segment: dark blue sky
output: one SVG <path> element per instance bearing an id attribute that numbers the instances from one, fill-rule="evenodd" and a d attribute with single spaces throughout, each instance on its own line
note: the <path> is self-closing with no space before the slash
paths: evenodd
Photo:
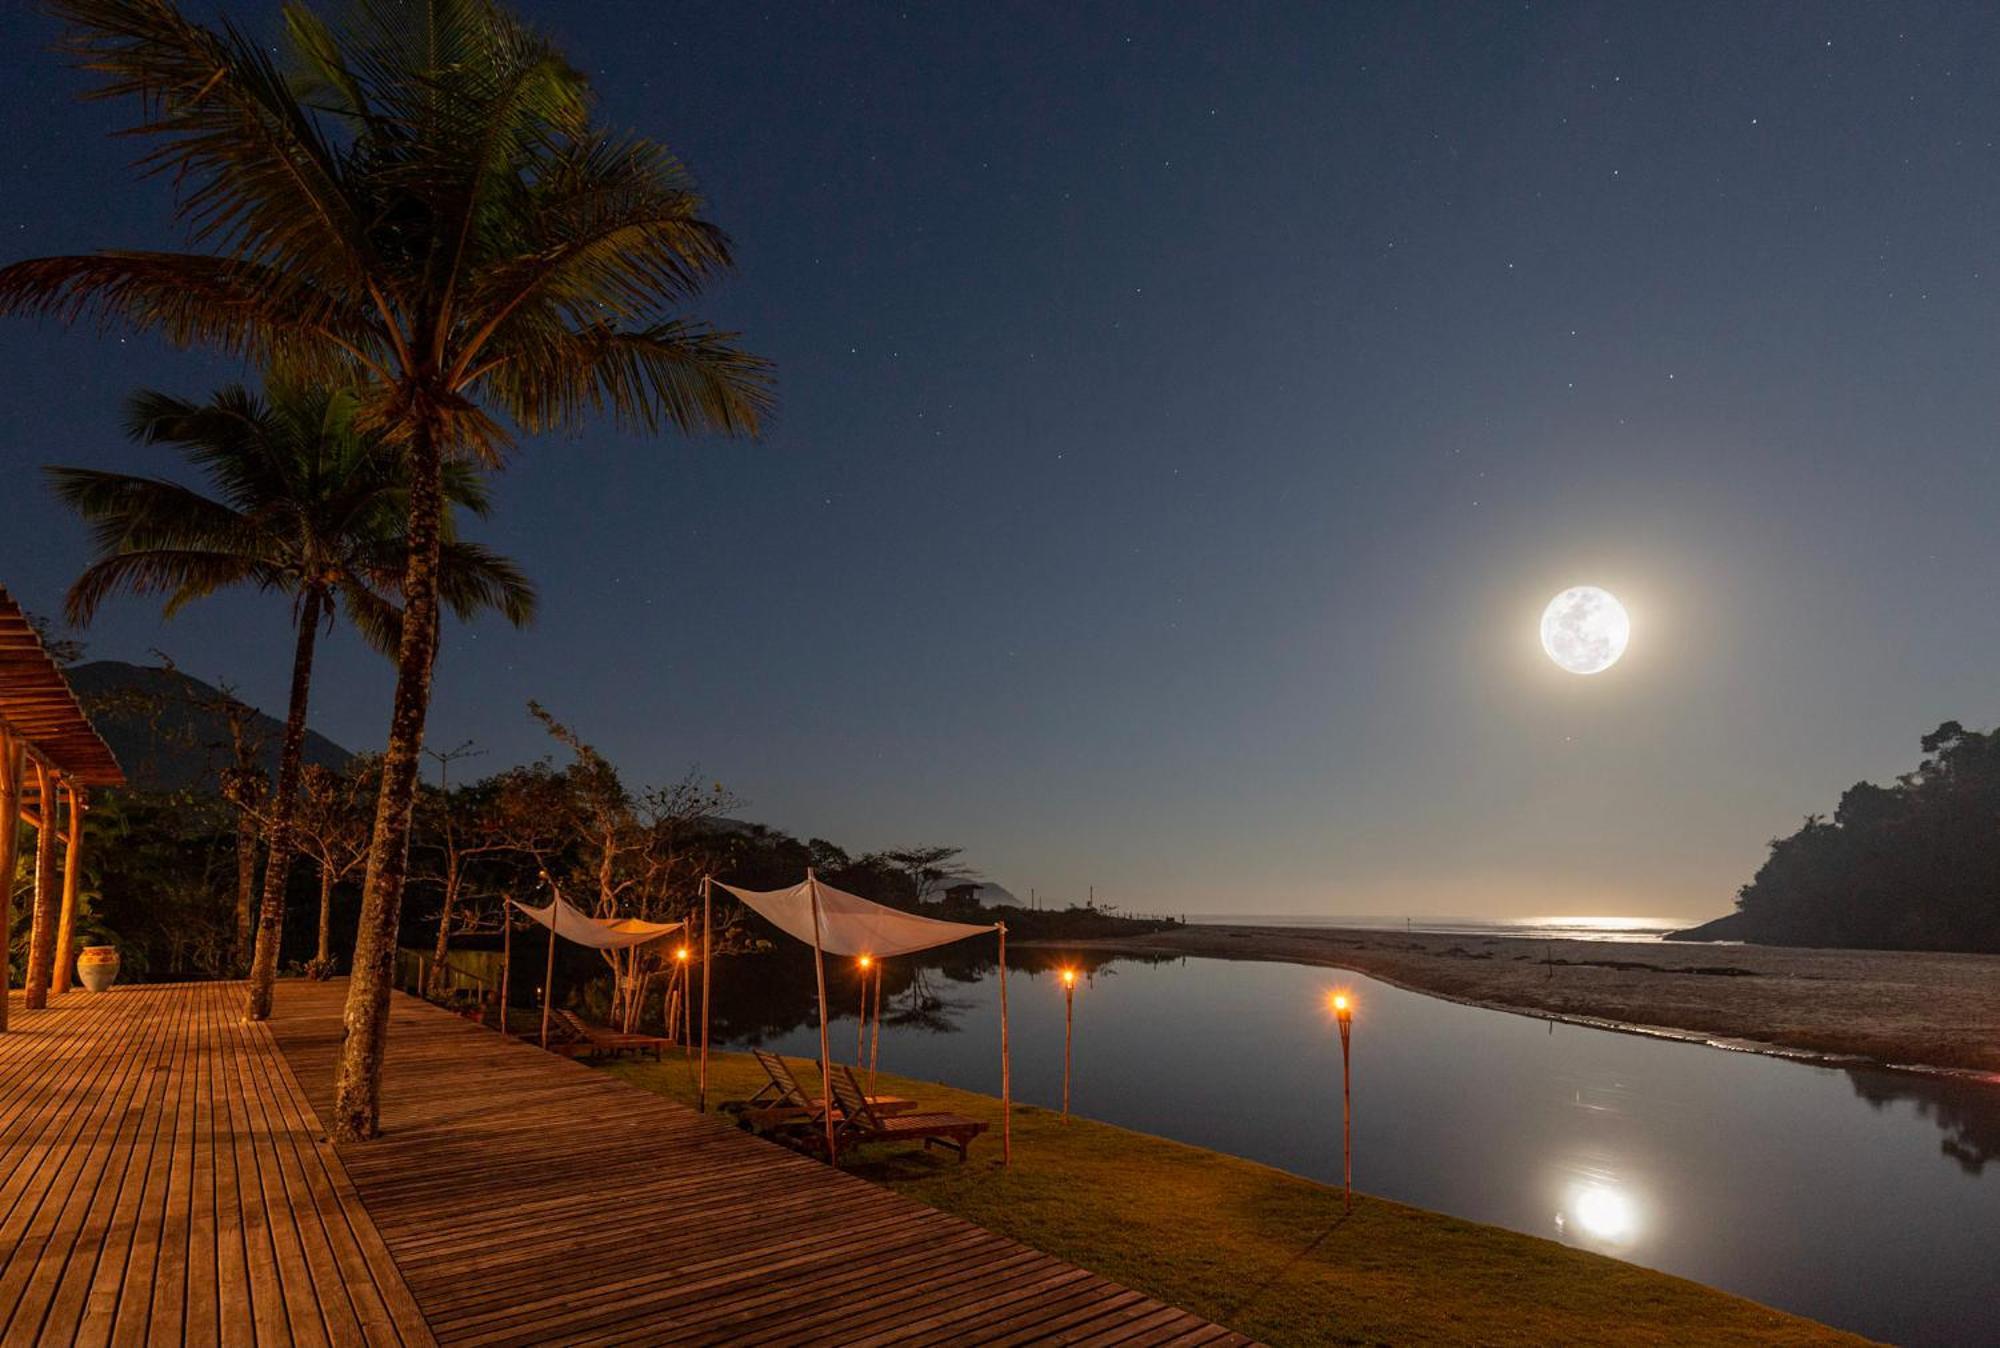
<path id="1" fill-rule="evenodd" d="M 597 80 L 606 120 L 656 134 L 689 161 L 739 248 L 740 275 L 708 310 L 780 365 L 783 412 L 761 443 L 647 441 L 600 432 L 523 444 L 483 536 L 520 558 L 543 588 L 544 618 L 524 635 L 491 623 L 450 634 L 432 723 L 438 743 L 477 738 L 494 767 L 550 747 L 521 707 L 537 697 L 645 781 L 701 765 L 774 825 L 863 847 L 945 840 L 1015 890 L 1188 912 L 1718 913 L 1776 835 L 1853 783 L 1911 767 L 1918 737 L 1946 717 L 1987 726 L 2000 659 L 1994 621 L 2000 192 L 2000 16 L 1987 6 L 755 6 L 526 4 Z M 118 400 L 139 384 L 196 394 L 233 371 L 144 341 L 0 324 L 0 463 L 8 472 L 0 576 L 30 606 L 52 611 L 85 556 L 83 534 L 20 469 L 51 461 L 161 470 L 117 435 Z M 133 182 L 117 109 L 75 103 L 80 80 L 43 54 L 52 27 L 10 5 L 3 16 L 6 256 L 172 241 L 162 187 Z M 140 601 L 117 602 L 88 635 L 93 656 L 142 659 L 151 646 L 275 709 L 283 701 L 283 605 L 251 595 L 160 624 Z M 1604 676 L 1562 675 L 1539 652 L 1534 624 L 1549 595 L 1576 582 L 1609 586 L 1634 612 L 1632 651 Z M 341 743 L 369 748 L 385 733 L 388 669 L 342 634 L 328 653 L 314 720 Z M 276 6 L 237 0 L 230 12 L 266 27 Z"/>

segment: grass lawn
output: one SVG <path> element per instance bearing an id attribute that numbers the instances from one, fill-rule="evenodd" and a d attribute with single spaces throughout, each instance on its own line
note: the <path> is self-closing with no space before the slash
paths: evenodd
<path id="1" fill-rule="evenodd" d="M 1859 1343 L 1864 1341 L 1695 1283 L 1547 1241 L 1361 1195 L 1344 1219 L 1339 1191 L 1259 1164 L 1110 1126 L 1016 1105 L 1013 1168 L 999 1167 L 999 1104 L 996 1098 L 883 1074 L 877 1089 L 992 1123 L 965 1164 L 943 1152 L 872 1147 L 848 1163 L 850 1170 L 953 1214 L 1273 1344 Z M 692 1105 L 694 1077 L 687 1063 L 670 1057 L 666 1063 L 620 1062 L 605 1069 L 643 1087 Z M 764 1079 L 747 1054 L 711 1057 L 711 1101 L 746 1098 Z"/>

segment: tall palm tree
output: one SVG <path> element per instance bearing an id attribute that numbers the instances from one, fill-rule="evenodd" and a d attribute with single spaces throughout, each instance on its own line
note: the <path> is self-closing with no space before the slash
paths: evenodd
<path id="1" fill-rule="evenodd" d="M 167 0 L 51 0 L 73 26 L 70 47 L 80 65 L 101 77 L 98 97 L 135 97 L 144 113 L 135 130 L 155 143 L 144 164 L 174 181 L 190 251 L 114 251 L 22 261 L 0 270 L 0 313 L 91 315 L 294 370 L 361 379 L 365 412 L 409 461 L 410 501 L 397 681 L 368 860 L 332 1127 L 343 1141 L 376 1135 L 389 991 L 435 644 L 442 471 L 446 462 L 496 460 L 513 428 L 530 433 L 578 426 L 601 414 L 626 427 L 753 434 L 772 401 L 769 365 L 683 311 L 731 261 L 727 238 L 707 221 L 683 167 L 655 141 L 594 126 L 586 81 L 550 43 L 488 0 L 353 0 L 351 17 L 336 27 L 299 2 L 285 7 L 289 79 L 262 45 L 231 27 L 192 23 Z"/>
<path id="2" fill-rule="evenodd" d="M 159 393 L 140 393 L 128 403 L 128 432 L 141 443 L 173 445 L 209 478 L 214 497 L 163 479 L 69 467 L 47 469 L 58 496 L 93 526 L 96 556 L 66 597 L 69 619 L 85 626 L 112 593 L 164 594 L 169 617 L 196 599 L 244 585 L 285 594 L 292 600 L 294 655 L 276 790 L 264 806 L 267 857 L 245 1017 L 268 1019 L 278 962 L 313 664 L 319 631 L 340 610 L 378 649 L 396 650 L 401 616 L 392 599 L 403 578 L 409 491 L 405 460 L 390 444 L 357 426 L 358 400 L 349 392 L 274 386 L 263 399 L 241 387 L 225 388 L 201 405 Z M 462 618 L 492 606 L 518 625 L 533 616 L 534 590 L 509 561 L 454 536 L 445 517 L 438 581 L 442 601 Z M 456 463 L 443 475 L 442 494 L 451 505 L 484 515 L 489 501 L 478 472 Z"/>

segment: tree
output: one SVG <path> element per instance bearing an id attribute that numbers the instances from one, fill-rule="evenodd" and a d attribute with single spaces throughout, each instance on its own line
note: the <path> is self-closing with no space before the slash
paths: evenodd
<path id="1" fill-rule="evenodd" d="M 601 917 L 628 917 L 661 922 L 688 918 L 693 909 L 700 879 L 713 870 L 709 825 L 736 803 L 719 784 L 703 784 L 693 772 L 674 784 L 631 793 L 609 760 L 534 701 L 528 709 L 575 757 L 560 779 L 565 789 L 557 795 L 561 854 L 541 857 L 542 877 L 559 897 L 566 890 L 591 896 L 576 904 Z M 631 1024 L 650 980 L 664 965 L 662 951 L 640 948 L 603 954 L 615 978 L 614 1014 Z"/>
<path id="2" fill-rule="evenodd" d="M 943 886 L 976 878 L 974 872 L 957 860 L 963 849 L 950 846 L 931 846 L 889 850 L 880 854 L 879 859 L 900 874 L 908 888 L 907 898 L 918 903 L 931 902 Z"/>
<path id="3" fill-rule="evenodd" d="M 341 774 L 312 763 L 301 769 L 296 828 L 301 850 L 313 856 L 320 877 L 316 953 L 307 972 L 322 979 L 332 972 L 332 899 L 335 886 L 366 859 L 369 830 L 369 805 L 374 789 L 372 764 L 363 761 Z"/>
<path id="4" fill-rule="evenodd" d="M 345 26 L 330 25 L 302 3 L 286 7 L 286 50 L 298 73 L 288 81 L 266 47 L 234 28 L 193 23 L 166 0 L 52 0 L 73 25 L 69 51 L 101 80 L 96 96 L 136 98 L 143 112 L 135 132 L 156 142 L 144 165 L 172 179 L 190 238 L 187 252 L 121 250 L 26 260 L 0 270 L 0 312 L 103 317 L 297 373 L 361 379 L 364 415 L 408 460 L 409 494 L 397 677 L 364 895 L 331 1130 L 344 1141 L 374 1136 L 410 822 L 435 657 L 443 468 L 450 461 L 496 462 L 511 433 L 576 427 L 601 414 L 626 427 L 753 434 L 771 402 L 770 367 L 683 310 L 731 262 L 728 239 L 707 220 L 684 168 L 656 142 L 595 127 L 587 83 L 553 45 L 488 0 L 357 0 Z"/>
<path id="5" fill-rule="evenodd" d="M 338 608 L 377 647 L 393 647 L 400 613 L 388 596 L 399 587 L 409 491 L 403 458 L 382 435 L 361 426 L 355 394 L 315 387 L 273 385 L 263 399 L 240 387 L 225 388 L 201 405 L 156 392 L 140 393 L 128 403 L 128 431 L 141 444 L 174 446 L 207 477 L 213 496 L 158 478 L 67 467 L 47 469 L 59 497 L 93 526 L 96 556 L 68 593 L 70 622 L 85 626 L 112 593 L 164 594 L 166 614 L 225 589 L 251 586 L 290 598 L 294 648 L 289 697 L 273 793 L 260 766 L 261 750 L 243 743 L 248 709 L 232 702 L 236 756 L 227 791 L 245 817 L 263 820 L 266 847 L 263 893 L 245 1016 L 256 1021 L 269 1016 L 295 835 L 293 824 L 317 639 Z M 519 625 L 533 615 L 534 591 L 513 565 L 490 551 L 456 538 L 446 517 L 439 583 L 444 602 L 463 618 L 490 604 Z M 238 964 L 248 946 L 256 838 L 246 830 L 239 844 Z M 455 465 L 442 479 L 449 504 L 483 515 L 489 506 L 482 480 L 469 466 Z"/>
<path id="6" fill-rule="evenodd" d="M 1739 894 L 1733 934 L 1755 942 L 1872 948 L 2000 951 L 2000 769 L 2000 736 L 1970 731 L 1952 720 L 1922 738 L 1923 761 L 1889 788 L 1861 781 L 1844 793 L 1832 817 L 1809 815 L 1796 833 L 1771 842 L 1769 857 Z"/>
<path id="7" fill-rule="evenodd" d="M 478 889 L 476 879 L 481 861 L 498 853 L 516 851 L 516 844 L 501 823 L 501 805 L 494 791 L 481 788 L 453 788 L 449 777 L 453 762 L 483 754 L 468 741 L 452 749 L 423 751 L 438 764 L 438 789 L 420 798 L 420 813 L 429 815 L 429 828 L 418 831 L 425 849 L 435 857 L 440 903 L 428 995 L 442 997 L 446 986 L 449 944 L 452 934 L 471 934 L 481 930 L 481 919 L 469 902 L 477 898 L 497 896 L 500 891 Z"/>

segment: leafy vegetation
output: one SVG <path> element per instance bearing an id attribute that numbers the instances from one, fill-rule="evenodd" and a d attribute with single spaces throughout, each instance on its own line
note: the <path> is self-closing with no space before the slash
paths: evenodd
<path id="1" fill-rule="evenodd" d="M 55 0 L 75 62 L 97 78 L 96 97 L 134 102 L 148 168 L 172 181 L 185 251 L 118 250 L 25 260 L 0 269 L 0 312 L 95 318 L 248 359 L 292 382 L 354 389 L 360 418 L 403 458 L 407 487 L 396 686 L 380 773 L 332 1132 L 353 1141 L 376 1134 L 389 993 L 438 635 L 439 573 L 449 465 L 497 466 L 514 433 L 576 428 L 601 416 L 633 429 L 753 433 L 771 404 L 769 366 L 684 311 L 731 260 L 727 238 L 708 221 L 683 167 L 657 143 L 597 127 L 587 82 L 550 42 L 489 0 L 357 0 L 336 25 L 303 4 L 287 5 L 281 55 L 229 24 L 197 24 L 166 0 Z"/>
<path id="2" fill-rule="evenodd" d="M 1738 912 L 1710 934 L 1772 944 L 2000 953 L 2000 738 L 1947 721 L 1922 739 L 1923 761 L 1889 787 L 1860 782 L 1844 793 L 1831 818 L 1810 815 L 1797 833 L 1772 841 L 1770 857 L 1738 896 Z"/>
<path id="3" fill-rule="evenodd" d="M 384 438 L 359 426 L 355 396 L 316 388 L 278 386 L 262 399 L 242 387 L 226 388 L 202 405 L 157 392 L 139 393 L 128 402 L 128 430 L 142 444 L 176 446 L 216 489 L 212 497 L 168 480 L 74 467 L 48 469 L 59 498 L 92 525 L 96 556 L 69 591 L 66 616 L 81 627 L 113 593 L 163 594 L 168 616 L 193 601 L 236 586 L 276 592 L 290 598 L 294 653 L 289 702 L 281 739 L 275 791 L 247 764 L 229 781 L 229 793 L 246 817 L 261 813 L 265 843 L 264 888 L 246 1006 L 250 1020 L 270 1015 L 290 864 L 296 845 L 294 822 L 317 638 L 338 610 L 379 649 L 394 650 L 401 614 L 392 597 L 402 580 L 408 488 L 405 464 Z M 447 515 L 440 552 L 439 591 L 462 619 L 489 605 L 521 624 L 533 614 L 534 590 L 508 560 L 454 535 Z M 443 480 L 449 505 L 483 515 L 489 503 L 482 481 L 463 465 L 453 464 Z M 240 847 L 237 962 L 248 942 L 254 846 Z"/>

